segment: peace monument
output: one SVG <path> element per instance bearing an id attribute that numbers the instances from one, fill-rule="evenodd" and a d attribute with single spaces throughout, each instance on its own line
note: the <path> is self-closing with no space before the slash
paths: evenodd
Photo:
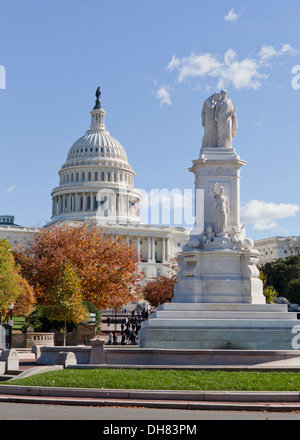
<path id="1" fill-rule="evenodd" d="M 204 131 L 199 157 L 189 169 L 195 176 L 196 212 L 196 222 L 188 243 L 183 248 L 177 259 L 180 268 L 172 302 L 160 305 L 143 325 L 139 333 L 139 347 L 145 348 L 208 349 L 287 350 L 292 349 L 293 328 L 297 323 L 297 315 L 287 311 L 287 306 L 280 304 L 266 304 L 262 283 L 259 277 L 258 262 L 259 252 L 253 248 L 253 240 L 246 237 L 245 226 L 240 223 L 240 169 L 247 164 L 238 155 L 232 145 L 238 129 L 237 116 L 237 107 L 233 106 L 226 90 L 221 90 L 220 93 L 215 93 L 204 101 L 201 114 Z"/>

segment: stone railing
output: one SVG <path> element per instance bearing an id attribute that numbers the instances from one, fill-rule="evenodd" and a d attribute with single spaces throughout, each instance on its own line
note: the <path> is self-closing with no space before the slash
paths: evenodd
<path id="1" fill-rule="evenodd" d="M 26 333 L 25 348 L 31 348 L 35 345 L 50 346 L 54 346 L 54 337 L 55 333 L 35 332 L 29 332 L 27 331 Z"/>
<path id="2" fill-rule="evenodd" d="M 25 333 L 18 331 L 13 331 L 12 338 L 12 348 L 31 348 L 35 345 L 46 346 L 63 345 L 63 333 L 53 332 L 35 332 L 30 326 Z M 67 345 L 73 346 L 80 345 L 84 345 L 89 344 L 91 339 L 95 338 L 97 331 L 97 329 L 95 325 L 78 324 L 75 329 L 71 332 L 67 332 Z"/>

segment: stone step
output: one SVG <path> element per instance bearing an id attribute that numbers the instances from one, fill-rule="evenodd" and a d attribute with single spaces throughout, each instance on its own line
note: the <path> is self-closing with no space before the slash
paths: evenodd
<path id="1" fill-rule="evenodd" d="M 212 328 L 235 329 L 244 328 L 267 329 L 277 329 L 284 328 L 292 330 L 295 325 L 300 325 L 298 320 L 280 319 L 246 319 L 248 318 L 240 319 L 190 319 L 168 318 L 156 318 L 147 320 L 142 326 L 142 329 L 149 328 L 160 328 L 162 329 L 167 328 L 172 329 L 176 328 L 187 329 L 208 329 Z"/>
<path id="2" fill-rule="evenodd" d="M 8 375 L 15 376 L 16 376 L 22 373 L 22 370 L 8 370 L 6 374 Z"/>
<path id="3" fill-rule="evenodd" d="M 151 317 L 151 319 L 157 318 L 168 319 L 174 318 L 175 319 L 242 319 L 259 319 L 274 320 L 278 319 L 287 320 L 297 320 L 297 313 L 291 312 L 269 311 L 223 311 L 213 311 L 209 310 L 201 311 L 196 310 L 196 311 L 187 310 L 179 311 L 171 311 L 159 310 L 154 313 Z M 300 326 L 300 320 L 299 323 Z"/>
<path id="4" fill-rule="evenodd" d="M 239 292 L 227 292 L 222 290 L 221 292 L 215 291 L 204 292 L 202 295 L 195 295 L 194 293 L 177 295 L 177 300 L 181 303 L 185 302 L 190 303 L 195 303 L 195 299 L 200 302 L 201 297 L 201 303 L 225 303 L 229 304 L 238 303 L 243 303 L 243 295 Z M 253 297 L 252 300 L 258 304 L 264 304 L 262 299 L 261 301 Z M 220 289 L 221 291 L 221 286 Z M 246 304 L 246 299 L 245 302 Z"/>
<path id="5" fill-rule="evenodd" d="M 3 375 L 0 375 L 0 382 L 7 381 L 11 379 L 15 378 L 15 375 L 12 375 L 7 374 Z"/>
<path id="6" fill-rule="evenodd" d="M 238 303 L 214 303 L 216 302 L 197 303 L 183 302 L 179 303 L 173 302 L 175 303 L 165 303 L 159 306 L 156 310 L 181 311 L 218 311 L 242 311 L 246 312 L 251 311 L 264 311 L 268 312 L 270 311 L 285 312 L 289 311 L 286 304 L 260 304 Z"/>

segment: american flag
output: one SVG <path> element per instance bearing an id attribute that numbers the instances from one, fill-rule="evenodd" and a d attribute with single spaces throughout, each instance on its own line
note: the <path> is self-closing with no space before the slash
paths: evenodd
<path id="1" fill-rule="evenodd" d="M 136 203 L 131 202 L 131 207 L 137 210 L 140 208 L 135 204 Z"/>

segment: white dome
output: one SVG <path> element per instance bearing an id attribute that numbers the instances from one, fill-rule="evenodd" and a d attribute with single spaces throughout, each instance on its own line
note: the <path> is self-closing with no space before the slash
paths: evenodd
<path id="1" fill-rule="evenodd" d="M 106 130 L 96 132 L 88 133 L 77 140 L 72 146 L 68 154 L 67 161 L 80 158 L 86 158 L 90 159 L 93 157 L 106 158 L 113 158 L 124 161 L 128 162 L 127 156 L 125 150 L 119 141 L 112 137 Z"/>

